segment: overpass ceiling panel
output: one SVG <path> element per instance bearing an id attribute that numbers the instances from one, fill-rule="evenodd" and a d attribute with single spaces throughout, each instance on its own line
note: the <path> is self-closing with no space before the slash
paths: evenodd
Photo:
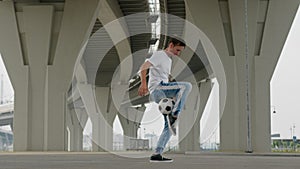
<path id="1" fill-rule="evenodd" d="M 124 16 L 135 13 L 142 12 L 148 12 L 149 10 L 148 1 L 146 0 L 118 0 L 120 7 L 124 15 Z"/>
<path id="2" fill-rule="evenodd" d="M 159 0 L 160 6 L 160 11 L 161 13 L 165 13 L 166 11 L 165 5 L 163 0 Z"/>
<path id="3" fill-rule="evenodd" d="M 166 11 L 170 14 L 175 15 L 181 18 L 185 19 L 185 4 L 184 0 L 168 0 L 166 6 L 167 10 Z"/>
<path id="4" fill-rule="evenodd" d="M 83 56 L 83 61 L 84 65 L 87 75 L 89 83 L 94 84 L 98 86 L 106 86 L 110 84 L 113 74 L 120 62 L 118 54 L 114 46 L 110 37 L 106 31 L 96 31 L 103 25 L 97 20 L 93 29 L 94 31 L 90 38 Z M 134 60 L 138 60 L 139 63 L 145 59 L 147 54 L 148 48 L 148 38 L 150 41 L 151 34 L 141 34 L 129 37 L 130 41 L 135 43 L 130 43 L 132 49 Z M 145 31 L 145 29 L 151 29 L 146 26 L 145 16 L 136 16 L 138 17 L 133 17 L 127 20 L 127 24 L 129 25 L 129 30 L 132 34 L 137 31 Z M 137 67 L 141 66 L 134 64 L 133 71 Z M 102 55 L 102 60 L 100 58 Z"/>
<path id="5" fill-rule="evenodd" d="M 169 4 L 170 3 L 180 3 L 185 1 L 182 0 L 167 0 Z"/>
<path id="6" fill-rule="evenodd" d="M 185 9 L 185 8 L 184 4 L 170 4 L 168 7 L 168 12 L 175 11 L 184 11 Z"/>
<path id="7" fill-rule="evenodd" d="M 119 64 L 119 58 L 115 47 L 111 48 L 113 49 L 110 49 L 106 56 L 104 57 L 99 67 L 98 71 L 112 71 L 114 72 L 116 68 Z"/>
<path id="8" fill-rule="evenodd" d="M 115 68 L 119 63 L 119 58 L 117 53 L 114 48 L 114 50 L 112 50 L 113 45 L 114 46 L 112 41 L 109 35 L 105 30 L 101 29 L 101 31 L 96 31 L 99 30 L 102 26 L 102 25 L 98 19 L 95 23 L 93 30 L 92 35 L 89 40 L 83 55 L 83 59 L 84 67 L 86 71 L 87 76 L 89 84 L 95 84 L 95 81 L 97 81 L 97 73 L 102 72 L 100 71 L 108 72 L 106 71 L 114 72 Z"/>
<path id="9" fill-rule="evenodd" d="M 92 31 L 91 36 L 98 30 L 102 27 L 103 27 L 103 26 L 99 19 L 97 18 L 93 28 Z"/>
<path id="10" fill-rule="evenodd" d="M 201 41 L 198 45 L 196 50 L 194 54 L 187 64 L 187 67 L 176 77 L 174 78 L 177 80 L 182 80 L 189 76 L 191 76 L 191 73 L 195 74 L 196 73 L 204 69 L 209 68 L 210 71 L 210 68 L 206 53 L 201 43 Z M 196 79 L 199 80 L 203 80 L 201 79 Z M 190 48 L 189 50 L 191 50 Z M 196 76 L 195 78 L 197 78 Z"/>
<path id="11" fill-rule="evenodd" d="M 145 1 L 139 2 L 141 1 L 135 1 L 137 0 L 133 1 L 129 1 L 127 0 L 126 2 L 121 0 L 119 1 L 119 5 L 128 6 L 144 6 L 142 7 L 147 6 L 148 3 Z"/>
<path id="12" fill-rule="evenodd" d="M 63 3 L 66 1 L 64 0 L 13 0 L 13 2 L 20 3 L 30 3 L 34 2 L 47 3 Z"/>
<path id="13" fill-rule="evenodd" d="M 140 50 L 147 49 L 149 48 L 149 44 L 148 43 L 150 39 L 151 35 L 152 34 L 138 34 L 140 35 L 135 35 L 130 37 L 131 42 L 135 42 L 133 43 L 131 43 L 132 53 L 136 53 L 135 52 Z"/>
<path id="14" fill-rule="evenodd" d="M 166 10 L 168 13 L 169 14 L 174 15 L 183 19 L 185 19 L 185 5 L 184 0 L 168 0 L 166 4 Z M 168 32 L 169 35 L 175 34 L 181 36 L 183 35 L 184 25 L 184 20 L 180 20 L 172 18 L 168 18 L 167 22 L 168 22 L 166 26 L 167 26 Z"/>
<path id="15" fill-rule="evenodd" d="M 183 80 L 188 77 L 191 76 L 199 71 L 200 71 L 205 68 L 202 62 L 199 57 L 195 54 L 194 55 L 189 62 L 187 67 L 183 70 L 182 71 L 177 77 L 174 78 L 179 81 L 182 80 Z M 195 77 L 196 79 L 196 81 L 199 81 L 203 79 L 197 79 L 197 77 Z"/>
<path id="16" fill-rule="evenodd" d="M 133 4 L 119 4 L 123 6 L 122 9 L 125 10 L 136 10 L 141 11 L 141 9 L 146 9 L 147 7 L 147 5 L 145 4 L 137 4 L 131 3 Z"/>
<path id="17" fill-rule="evenodd" d="M 133 55 L 134 62 L 133 63 L 132 74 L 135 74 L 138 70 L 141 63 L 145 60 L 148 50 L 149 46 L 149 42 L 151 38 L 151 29 L 150 25 L 146 23 L 146 19 L 149 15 L 150 14 L 147 13 L 143 14 L 133 15 L 129 17 L 126 17 L 126 21 L 129 33 L 131 35 L 129 39 L 130 41 L 131 51 Z M 124 16 L 132 14 L 134 14 L 142 12 L 149 12 L 149 7 L 148 0 L 119 0 L 119 4 Z M 150 32 L 148 33 L 134 35 L 138 32 Z"/>
<path id="18" fill-rule="evenodd" d="M 134 62 L 133 61 L 132 75 L 135 75 L 136 72 L 138 72 L 140 66 L 144 61 L 145 60 L 148 53 L 149 46 L 148 41 L 144 40 L 146 39 L 150 39 L 151 35 L 152 34 L 141 34 L 137 35 L 130 37 L 131 41 L 135 42 L 136 43 L 131 43 L 131 47 L 133 50 L 132 49 L 133 56 L 132 54 L 133 58 Z"/>
<path id="19" fill-rule="evenodd" d="M 41 3 L 63 3 L 66 1 L 64 0 L 40 0 Z"/>
<path id="20" fill-rule="evenodd" d="M 95 85 L 100 86 L 105 86 L 109 85 L 113 77 L 113 75 L 120 63 L 119 57 L 117 51 L 115 47 L 114 47 L 110 49 L 101 62 L 97 71 L 96 79 L 95 82 L 96 82 Z"/>

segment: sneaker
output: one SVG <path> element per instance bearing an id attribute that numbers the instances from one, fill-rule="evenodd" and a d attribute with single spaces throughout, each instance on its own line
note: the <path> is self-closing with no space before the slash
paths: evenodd
<path id="1" fill-rule="evenodd" d="M 150 162 L 173 162 L 173 160 L 168 158 L 163 157 L 161 154 L 154 154 L 156 155 L 152 155 L 150 158 Z"/>
<path id="2" fill-rule="evenodd" d="M 176 124 L 177 120 L 177 117 L 172 116 L 174 115 L 169 114 L 167 117 L 168 126 L 170 131 L 172 134 L 172 135 L 176 136 L 176 128 L 177 122 Z"/>

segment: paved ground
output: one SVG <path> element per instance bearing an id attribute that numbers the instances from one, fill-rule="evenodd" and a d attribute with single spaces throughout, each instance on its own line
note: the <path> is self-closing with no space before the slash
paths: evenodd
<path id="1" fill-rule="evenodd" d="M 290 156 L 274 155 L 260 155 L 228 154 L 169 154 L 165 155 L 174 159 L 174 163 L 150 163 L 148 158 L 135 158 L 121 157 L 117 155 L 105 153 L 43 153 L 36 152 L 32 153 L 0 153 L 0 168 L 3 169 L 300 169 L 300 156 L 288 155 Z"/>

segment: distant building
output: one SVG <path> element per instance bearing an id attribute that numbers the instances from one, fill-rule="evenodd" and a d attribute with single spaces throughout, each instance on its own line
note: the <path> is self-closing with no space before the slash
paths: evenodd
<path id="1" fill-rule="evenodd" d="M 124 137 L 123 135 L 118 133 L 114 133 L 113 138 L 113 150 L 116 151 L 120 151 L 124 150 Z"/>
<path id="2" fill-rule="evenodd" d="M 0 151 L 12 151 L 13 149 L 13 133 L 10 131 L 8 131 L 0 129 Z"/>
<path id="3" fill-rule="evenodd" d="M 153 150 L 155 148 L 159 138 L 159 136 L 157 136 L 157 135 L 153 133 L 152 134 L 150 133 L 146 133 L 144 137 L 149 140 L 149 148 Z"/>
<path id="4" fill-rule="evenodd" d="M 83 137 L 83 151 L 92 151 L 92 135 L 90 134 L 84 134 Z"/>

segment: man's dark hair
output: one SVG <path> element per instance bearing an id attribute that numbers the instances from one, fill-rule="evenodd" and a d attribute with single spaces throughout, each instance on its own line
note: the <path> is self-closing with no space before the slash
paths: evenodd
<path id="1" fill-rule="evenodd" d="M 183 39 L 182 39 L 178 37 L 174 37 L 176 36 L 172 37 L 174 36 L 170 37 L 169 36 L 168 44 L 173 43 L 175 47 L 176 46 L 181 46 L 185 47 L 186 45 Z"/>

